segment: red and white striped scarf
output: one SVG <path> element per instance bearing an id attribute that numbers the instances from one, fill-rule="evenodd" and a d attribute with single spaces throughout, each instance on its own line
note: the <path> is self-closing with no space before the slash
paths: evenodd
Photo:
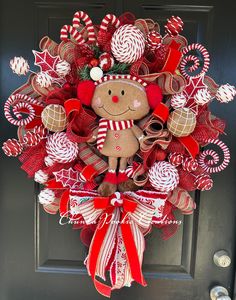
<path id="1" fill-rule="evenodd" d="M 104 118 L 101 118 L 99 122 L 99 125 L 97 139 L 97 149 L 100 150 L 102 149 L 104 144 L 108 129 L 113 130 L 122 130 L 127 129 L 133 127 L 133 120 L 128 120 L 118 121 L 108 120 Z"/>

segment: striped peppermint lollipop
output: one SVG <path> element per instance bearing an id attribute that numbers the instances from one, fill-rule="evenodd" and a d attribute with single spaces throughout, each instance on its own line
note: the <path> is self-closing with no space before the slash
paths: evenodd
<path id="1" fill-rule="evenodd" d="M 150 183 L 156 190 L 164 192 L 169 192 L 175 189 L 179 182 L 179 175 L 177 169 L 173 165 L 168 162 L 164 161 L 161 161 L 157 162 L 150 168 L 149 173 L 149 179 Z"/>
<path id="2" fill-rule="evenodd" d="M 145 48 L 145 39 L 143 33 L 136 27 L 132 25 L 128 24 L 129 25 L 124 25 L 118 28 L 115 32 L 112 37 L 111 44 L 111 50 L 113 55 L 119 62 L 128 63 L 132 63 L 136 61 L 141 58 L 144 52 Z"/>
<path id="3" fill-rule="evenodd" d="M 206 143 L 210 143 L 219 146 L 222 151 L 224 155 L 223 161 L 220 165 L 216 165 L 219 163 L 219 156 L 217 152 L 213 150 L 209 149 L 203 151 L 199 156 L 199 157 L 198 161 L 200 166 L 208 173 L 217 173 L 223 171 L 228 165 L 230 161 L 230 153 L 228 147 L 223 142 L 218 139 L 210 139 L 206 141 Z"/>
<path id="4" fill-rule="evenodd" d="M 9 97 L 4 106 L 4 111 L 6 119 L 12 124 L 18 126 L 24 126 L 30 123 L 35 117 L 35 111 L 32 105 L 32 104 L 37 105 L 41 105 L 38 101 L 26 95 L 22 94 L 14 94 Z M 25 111 L 23 112 L 29 115 L 27 117 L 23 119 L 23 115 L 22 115 L 21 111 Z M 11 112 L 11 107 L 13 113 L 18 120 L 12 117 Z"/>
<path id="5" fill-rule="evenodd" d="M 205 47 L 198 43 L 194 43 L 192 44 L 187 46 L 182 49 L 182 52 L 184 56 L 180 64 L 180 70 L 183 76 L 187 78 L 191 78 L 189 77 L 195 78 L 200 76 L 208 71 L 210 62 L 210 57 L 208 52 Z M 203 65 L 201 68 L 198 56 L 196 55 L 191 54 L 194 50 L 194 52 L 198 52 L 201 54 L 203 61 Z"/>
<path id="6" fill-rule="evenodd" d="M 48 156 L 47 158 L 46 156 L 46 161 L 49 166 L 50 164 L 51 163 L 48 164 L 48 159 L 55 162 L 62 163 L 66 163 L 75 160 L 78 154 L 78 144 L 69 140 L 65 132 L 57 132 L 48 137 L 48 139 L 46 145 L 46 149 Z"/>

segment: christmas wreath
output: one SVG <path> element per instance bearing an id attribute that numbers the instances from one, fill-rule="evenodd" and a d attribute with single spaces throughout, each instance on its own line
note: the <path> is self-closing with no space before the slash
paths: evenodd
<path id="1" fill-rule="evenodd" d="M 4 110 L 7 120 L 18 127 L 18 138 L 8 139 L 3 145 L 3 150 L 7 156 L 18 156 L 23 170 L 43 187 L 37 198 L 48 214 L 60 214 L 60 218 L 68 218 L 75 229 L 81 229 L 81 241 L 89 247 L 85 264 L 98 292 L 109 298 L 112 290 L 128 286 L 134 281 L 146 286 L 142 271 L 142 264 L 145 245 L 145 236 L 155 227 L 161 230 L 163 239 L 171 237 L 178 228 L 173 211 L 178 209 L 185 215 L 193 213 L 196 205 L 189 192 L 210 190 L 214 184 L 210 174 L 224 170 L 230 162 L 229 148 L 218 138 L 225 130 L 225 122 L 210 113 L 209 104 L 215 99 L 222 103 L 227 103 L 233 99 L 236 93 L 235 87 L 228 84 L 218 85 L 207 74 L 210 60 L 208 50 L 199 43 L 189 44 L 184 36 L 180 35 L 184 24 L 179 17 L 172 16 L 165 25 L 165 34 L 161 36 L 159 24 L 150 19 L 137 19 L 130 13 L 125 13 L 118 18 L 112 14 L 106 15 L 99 26 L 93 24 L 88 15 L 82 11 L 77 11 L 71 25 L 65 25 L 61 28 L 59 45 L 46 36 L 39 42 L 40 51 L 33 51 L 38 72 L 31 71 L 28 62 L 22 57 L 14 57 L 10 62 L 11 69 L 19 76 L 31 73 L 26 83 L 13 92 L 5 103 Z M 206 148 L 209 144 L 214 145 L 221 152 Z M 105 283 L 108 271 L 111 284 Z"/>

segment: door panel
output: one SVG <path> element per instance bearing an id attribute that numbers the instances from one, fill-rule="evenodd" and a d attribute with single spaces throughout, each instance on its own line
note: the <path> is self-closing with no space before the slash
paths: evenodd
<path id="1" fill-rule="evenodd" d="M 235 158 L 234 115 L 236 111 L 235 103 L 231 103 L 226 106 L 212 104 L 212 111 L 228 121 L 227 134 L 223 139 L 231 147 L 232 162 L 225 172 L 214 177 L 215 186 L 212 191 L 194 195 L 198 207 L 193 216 L 186 216 L 176 213 L 176 219 L 182 223 L 176 235 L 168 241 L 163 241 L 159 231 L 154 228 L 147 240 L 143 270 L 149 286 L 145 289 L 137 285 L 114 292 L 112 299 L 122 299 L 195 300 L 209 299 L 209 289 L 216 284 L 224 285 L 232 294 L 233 290 L 235 245 L 235 215 L 236 207 L 234 198 L 236 177 L 234 172 Z M 1 233 L 0 278 L 0 299 L 6 300 L 51 299 L 59 300 L 69 298 L 103 299 L 95 290 L 83 264 L 87 250 L 80 241 L 79 232 L 72 230 L 71 225 L 59 226 L 57 216 L 47 215 L 37 203 L 38 185 L 34 185 L 19 168 L 19 164 L 16 160 L 1 156 L 1 174 L 0 229 Z M 234 37 L 234 29 L 236 22 L 234 15 L 234 1 L 153 1 L 66 1 L 45 1 L 35 2 L 31 0 L 18 1 L 3 1 L 1 9 L 1 87 L 1 99 L 3 103 L 11 91 L 23 83 L 25 79 L 13 76 L 8 66 L 10 58 L 21 55 L 28 58 L 31 66 L 33 66 L 33 57 L 30 50 L 37 49 L 40 38 L 46 35 L 59 42 L 59 31 L 62 25 L 71 23 L 71 18 L 76 10 L 85 10 L 95 23 L 99 23 L 106 13 L 112 12 L 118 15 L 125 11 L 131 11 L 138 17 L 155 19 L 162 27 L 170 15 L 178 15 L 185 21 L 184 34 L 190 42 L 203 43 L 209 49 L 212 59 L 210 75 L 220 83 L 228 82 L 234 84 L 235 78 L 236 62 L 233 58 L 236 52 L 236 43 Z M 214 252 L 223 248 L 231 254 L 232 265 L 226 269 L 217 268 L 213 263 L 212 259 Z M 15 128 L 1 118 L 2 140 L 15 136 Z M 6 27 L 10 14 L 13 21 Z"/>

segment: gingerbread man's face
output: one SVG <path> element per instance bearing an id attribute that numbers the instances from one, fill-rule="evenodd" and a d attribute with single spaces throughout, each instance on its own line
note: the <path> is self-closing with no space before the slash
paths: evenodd
<path id="1" fill-rule="evenodd" d="M 93 109 L 97 115 L 106 119 L 117 121 L 130 120 L 138 120 L 142 118 L 148 114 L 150 108 L 147 97 L 145 88 L 139 83 L 132 80 L 126 79 L 116 79 L 112 80 L 106 81 L 97 86 L 94 93 L 92 100 L 91 105 Z"/>

